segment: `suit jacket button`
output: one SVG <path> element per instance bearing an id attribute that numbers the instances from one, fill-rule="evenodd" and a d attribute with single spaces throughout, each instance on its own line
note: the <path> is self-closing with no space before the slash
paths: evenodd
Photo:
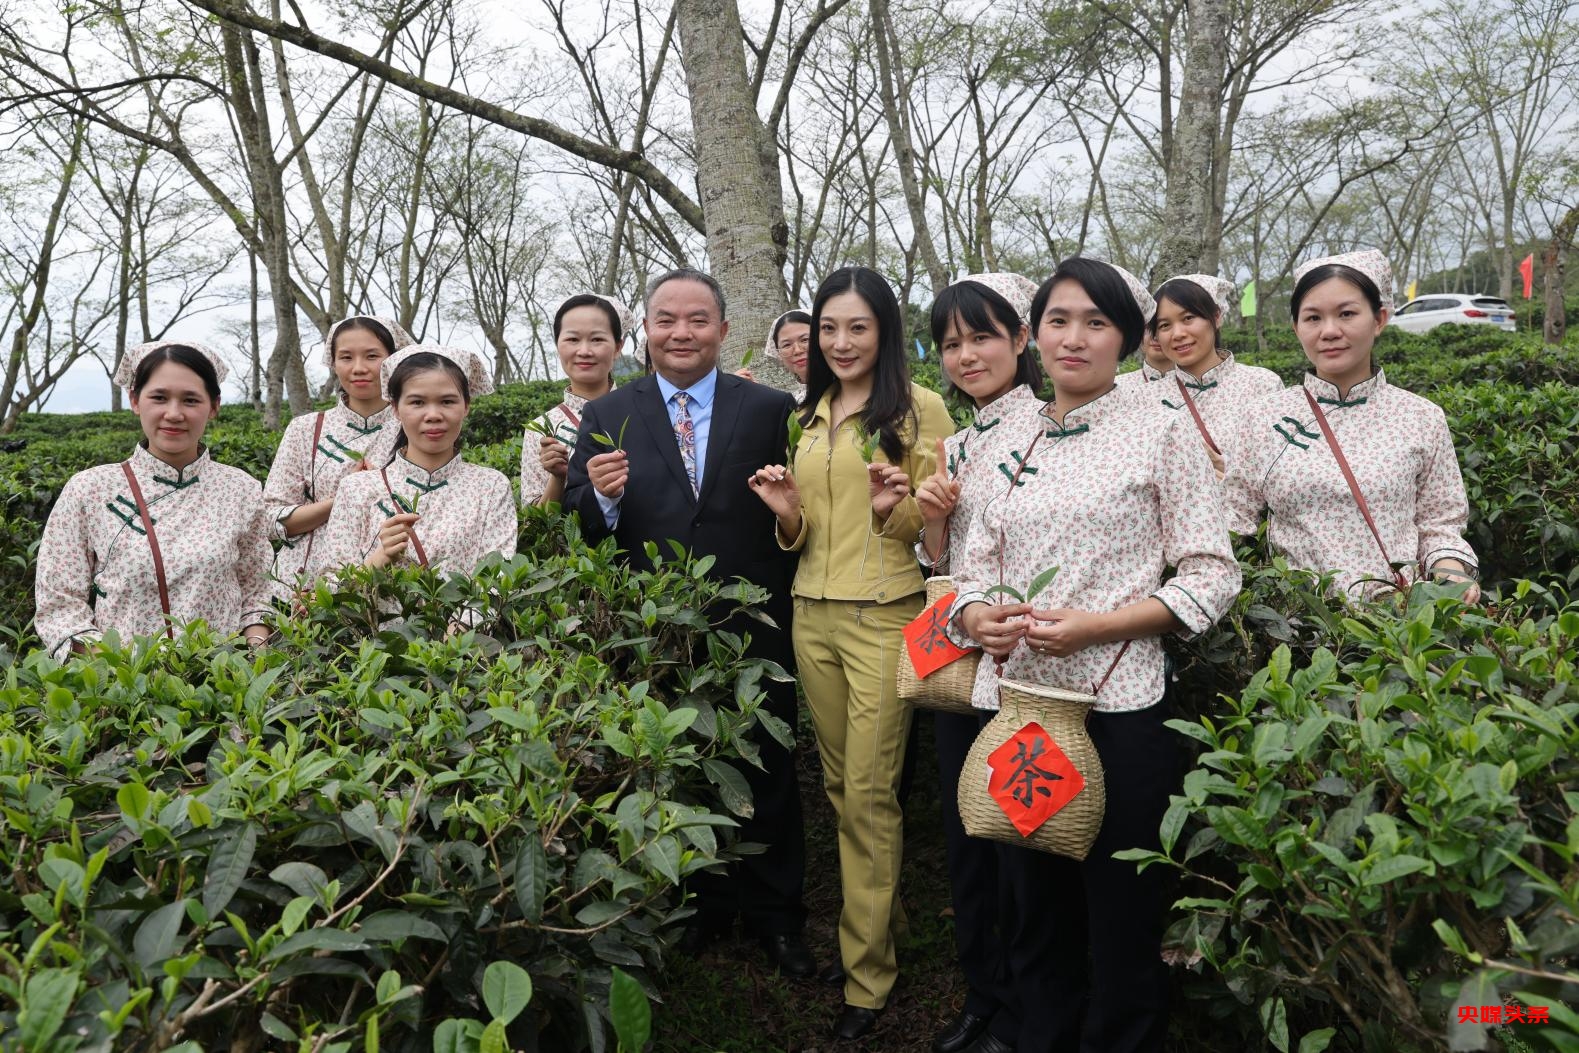
<path id="1" fill-rule="evenodd" d="M 691 524 L 694 527 L 699 527 L 703 521 L 699 518 L 693 520 Z"/>

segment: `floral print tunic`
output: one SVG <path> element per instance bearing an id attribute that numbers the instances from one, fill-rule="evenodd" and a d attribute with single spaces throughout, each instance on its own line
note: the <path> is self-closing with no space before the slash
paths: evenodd
<path id="1" fill-rule="evenodd" d="M 1268 369 L 1239 364 L 1231 352 L 1220 352 L 1224 359 L 1196 379 L 1178 368 L 1162 376 L 1162 382 L 1149 391 L 1160 396 L 1162 405 L 1181 414 L 1199 435 L 1199 429 L 1179 389 L 1180 382 L 1192 398 L 1214 442 L 1227 459 L 1238 436 L 1240 420 L 1247 406 L 1265 396 L 1283 390 L 1282 379 Z"/>
<path id="2" fill-rule="evenodd" d="M 1387 587 L 1392 576 L 1311 411 L 1305 390 L 1317 399 L 1363 492 L 1390 561 L 1413 564 L 1404 570 L 1407 578 L 1445 558 L 1460 560 L 1472 570 L 1478 563 L 1463 534 L 1468 514 L 1466 493 L 1444 412 L 1429 400 L 1389 384 L 1381 370 L 1341 398 L 1335 386 L 1308 373 L 1302 384 L 1262 399 L 1247 409 L 1236 445 L 1240 453 L 1225 479 L 1231 528 L 1241 534 L 1253 533 L 1263 508 L 1268 509 L 1268 542 L 1293 566 L 1319 572 L 1336 571 L 1335 591 L 1354 596 L 1368 596 Z"/>
<path id="3" fill-rule="evenodd" d="M 178 471 L 139 445 L 129 459 L 152 518 L 164 568 L 172 616 L 177 626 L 202 618 L 217 633 L 229 634 L 266 619 L 276 592 L 269 579 L 268 520 L 258 482 L 244 471 L 212 461 L 206 449 L 187 467 Z M 92 467 L 73 476 L 61 491 L 46 525 L 37 556 L 37 631 L 47 651 L 60 657 L 73 640 L 93 640 L 112 627 L 123 639 L 162 632 L 165 626 L 152 554 L 138 509 L 120 463 Z"/>
<path id="4" fill-rule="evenodd" d="M 342 480 L 330 520 L 325 527 L 326 567 L 363 563 L 376 542 L 380 526 L 391 516 L 414 506 L 419 519 L 413 528 L 431 566 L 445 571 L 469 573 L 491 552 L 511 557 L 516 551 L 518 521 L 509 479 L 494 469 L 468 463 L 459 454 L 431 473 L 398 454 L 388 467 L 354 473 Z M 416 546 L 408 544 L 401 561 L 417 563 Z"/>
<path id="5" fill-rule="evenodd" d="M 270 536 L 282 543 L 275 558 L 274 575 L 283 582 L 294 582 L 299 573 L 315 576 L 324 563 L 325 545 L 323 534 L 328 524 L 295 536 L 286 536 L 284 520 L 303 504 L 334 496 L 340 480 L 359 467 L 359 456 L 374 465 L 386 462 L 400 428 L 390 406 L 367 418 L 351 410 L 343 399 L 336 406 L 323 412 L 323 425 L 315 446 L 313 436 L 318 427 L 318 412 L 293 417 L 283 436 L 264 486 L 264 502 L 270 514 Z"/>
<path id="6" fill-rule="evenodd" d="M 997 467 L 1001 460 L 999 448 L 1004 436 L 1016 436 L 1035 428 L 1044 404 L 1027 385 L 1019 385 L 987 405 L 976 409 L 972 425 L 944 439 L 950 477 L 960 483 L 960 494 L 948 523 L 948 539 L 936 565 L 927 559 L 925 542 L 917 542 L 916 551 L 919 560 L 936 574 L 958 573 L 966 569 L 963 560 L 953 558 L 955 552 L 963 553 L 964 533 L 974 507 L 1001 494 L 1009 484 L 1009 479 Z M 914 487 L 924 480 L 915 480 Z"/>
<path id="7" fill-rule="evenodd" d="M 1161 407 L 1145 387 L 1119 387 L 1068 414 L 1062 426 L 1044 413 L 1001 446 L 998 470 L 1006 485 L 997 497 L 972 510 L 954 578 L 959 594 L 951 613 L 951 634 L 960 644 L 972 644 L 959 625 L 958 614 L 971 602 L 1012 603 L 1012 598 L 985 596 L 985 590 L 1001 582 L 1023 592 L 1044 568 L 1059 567 L 1051 583 L 1030 601 L 1039 609 L 1072 608 L 1105 614 L 1155 596 L 1168 607 L 1191 636 L 1206 629 L 1226 611 L 1242 584 L 1225 521 L 1221 489 L 1192 425 Z M 1035 653 L 1022 643 L 1003 664 L 1001 676 L 1087 693 L 1100 681 L 1124 645 L 1117 643 L 1092 647 L 1065 658 Z M 1098 694 L 1097 711 L 1139 710 L 1159 702 L 1164 692 L 1164 654 L 1160 637 L 1135 639 Z M 972 700 L 978 708 L 997 709 L 999 672 L 994 661 L 981 662 Z M 1162 578 L 1168 565 L 1178 572 L 1164 584 Z M 1012 488 L 1006 484 L 1017 468 L 1020 474 Z"/>
<path id="8" fill-rule="evenodd" d="M 539 457 L 541 436 L 535 430 L 527 429 L 523 438 L 520 475 L 520 502 L 522 506 L 537 504 L 547 491 L 551 475 L 541 467 Z M 566 388 L 562 403 L 536 419 L 535 423 L 551 430 L 567 447 L 574 449 L 585 405 L 589 400 Z"/>
<path id="9" fill-rule="evenodd" d="M 1138 369 L 1118 374 L 1115 379 L 1115 383 L 1121 387 L 1142 387 L 1171 375 L 1171 371 L 1166 373 L 1157 369 L 1144 360 L 1143 355 Z"/>

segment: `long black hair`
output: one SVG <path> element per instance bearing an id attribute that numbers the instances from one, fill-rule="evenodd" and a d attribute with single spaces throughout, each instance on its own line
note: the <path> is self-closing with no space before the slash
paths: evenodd
<path id="1" fill-rule="evenodd" d="M 464 371 L 455 363 L 448 358 L 431 352 L 420 352 L 405 359 L 391 373 L 388 384 L 389 400 L 392 406 L 398 404 L 405 383 L 418 373 L 433 370 L 442 370 L 456 383 L 465 404 L 469 407 L 471 400 L 469 385 Z M 408 438 L 403 424 L 397 436 L 386 466 L 408 445 Z M 455 449 L 460 450 L 462 442 L 458 437 Z"/>
<path id="2" fill-rule="evenodd" d="M 1054 273 L 1041 284 L 1033 300 L 1031 316 L 1034 329 L 1038 328 L 1052 290 L 1061 280 L 1070 279 L 1080 284 L 1098 310 L 1118 327 L 1122 335 L 1121 359 L 1135 352 L 1145 336 L 1146 320 L 1127 284 L 1114 267 L 1102 261 L 1076 256 L 1060 262 Z"/>
<path id="3" fill-rule="evenodd" d="M 1296 284 L 1291 297 L 1291 313 L 1296 321 L 1303 301 L 1315 287 L 1332 278 L 1339 278 L 1352 284 L 1360 290 L 1375 316 L 1379 316 L 1382 309 L 1381 294 L 1375 282 L 1361 271 L 1343 264 L 1323 264 L 1305 273 Z"/>
<path id="4" fill-rule="evenodd" d="M 973 281 L 960 281 L 946 288 L 935 298 L 930 311 L 930 327 L 933 345 L 941 351 L 950 321 L 954 321 L 961 332 L 1002 332 L 1012 340 L 1024 325 L 1016 311 L 1003 296 L 986 286 Z M 1019 354 L 1011 387 L 1027 384 L 1033 393 L 1039 393 L 1045 380 L 1039 356 L 1031 352 L 1028 338 L 1027 348 Z M 957 404 L 968 400 L 948 375 L 946 370 L 942 370 L 946 398 Z"/>
<path id="5" fill-rule="evenodd" d="M 1213 320 L 1214 348 L 1221 348 L 1221 309 L 1209 292 L 1198 283 L 1187 279 L 1176 278 L 1165 281 L 1155 294 L 1158 310 L 1147 325 L 1148 331 L 1153 338 L 1157 337 L 1161 303 L 1165 298 L 1190 314 Z"/>
<path id="6" fill-rule="evenodd" d="M 190 369 L 199 376 L 210 398 L 217 407 L 221 399 L 221 389 L 217 373 L 212 362 L 203 354 L 190 346 L 178 344 L 169 344 L 147 353 L 138 364 L 135 370 L 130 390 L 132 397 L 139 397 L 155 369 L 165 362 L 172 362 Z"/>
<path id="7" fill-rule="evenodd" d="M 909 368 L 904 352 L 904 326 L 898 301 L 885 278 L 869 268 L 855 266 L 841 268 L 828 275 L 818 287 L 813 302 L 806 399 L 803 404 L 802 425 L 809 424 L 818 402 L 827 391 L 837 390 L 839 383 L 827 361 L 820 342 L 821 314 L 828 300 L 848 292 L 854 292 L 870 307 L 878 328 L 878 351 L 873 375 L 872 392 L 859 419 L 866 433 L 879 435 L 879 445 L 892 462 L 897 463 L 904 454 L 907 438 L 916 435 L 919 427 L 912 396 Z"/>

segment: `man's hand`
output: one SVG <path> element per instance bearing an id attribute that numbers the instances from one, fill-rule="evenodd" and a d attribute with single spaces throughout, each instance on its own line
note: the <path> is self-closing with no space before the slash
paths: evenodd
<path id="1" fill-rule="evenodd" d="M 623 449 L 592 456 L 587 463 L 587 470 L 590 482 L 597 492 L 610 499 L 617 499 L 622 497 L 629 475 L 628 455 Z"/>

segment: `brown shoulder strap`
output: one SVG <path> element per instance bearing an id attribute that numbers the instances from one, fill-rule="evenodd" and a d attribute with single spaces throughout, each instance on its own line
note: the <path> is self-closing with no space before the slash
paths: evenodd
<path id="1" fill-rule="evenodd" d="M 428 559 L 423 546 L 414 527 L 408 529 L 408 534 L 419 563 L 423 566 L 428 566 Z M 404 507 L 394 494 L 388 479 L 387 466 L 380 470 L 381 477 L 395 507 L 400 508 Z"/>
<path id="2" fill-rule="evenodd" d="M 129 461 L 120 463 L 124 473 L 140 516 L 152 558 L 161 607 L 165 620 L 165 632 L 172 641 L 174 637 L 166 575 L 160 547 L 156 535 L 153 522 L 139 484 Z"/>
<path id="3" fill-rule="evenodd" d="M 1094 685 L 1091 694 L 1095 696 L 1100 694 L 1100 692 L 1112 676 L 1117 666 L 1130 648 L 1132 640 L 1125 640 L 1122 646 L 1099 682 Z"/>
<path id="4" fill-rule="evenodd" d="M 1303 388 L 1306 399 L 1315 416 L 1316 421 L 1344 477 L 1352 496 L 1370 531 L 1390 575 L 1401 590 L 1407 588 L 1407 582 L 1403 575 L 1395 569 L 1388 555 L 1363 493 L 1352 471 L 1324 412 L 1308 388 Z"/>
<path id="5" fill-rule="evenodd" d="M 1182 380 L 1176 374 L 1174 379 L 1187 407 L 1194 419 L 1196 425 L 1211 452 L 1221 456 L 1222 452 L 1211 436 L 1196 403 Z"/>
<path id="6" fill-rule="evenodd" d="M 562 402 L 557 408 L 561 410 L 575 428 L 579 429 L 581 423 L 580 419 L 570 408 L 567 404 Z"/>
<path id="7" fill-rule="evenodd" d="M 308 497 L 316 501 L 315 476 L 316 460 L 323 430 L 326 413 L 322 410 L 317 414 L 314 427 L 307 480 L 308 484 Z M 309 567 L 311 554 L 315 539 L 321 528 L 309 532 L 307 536 L 307 547 L 304 554 L 301 570 L 305 571 Z"/>

